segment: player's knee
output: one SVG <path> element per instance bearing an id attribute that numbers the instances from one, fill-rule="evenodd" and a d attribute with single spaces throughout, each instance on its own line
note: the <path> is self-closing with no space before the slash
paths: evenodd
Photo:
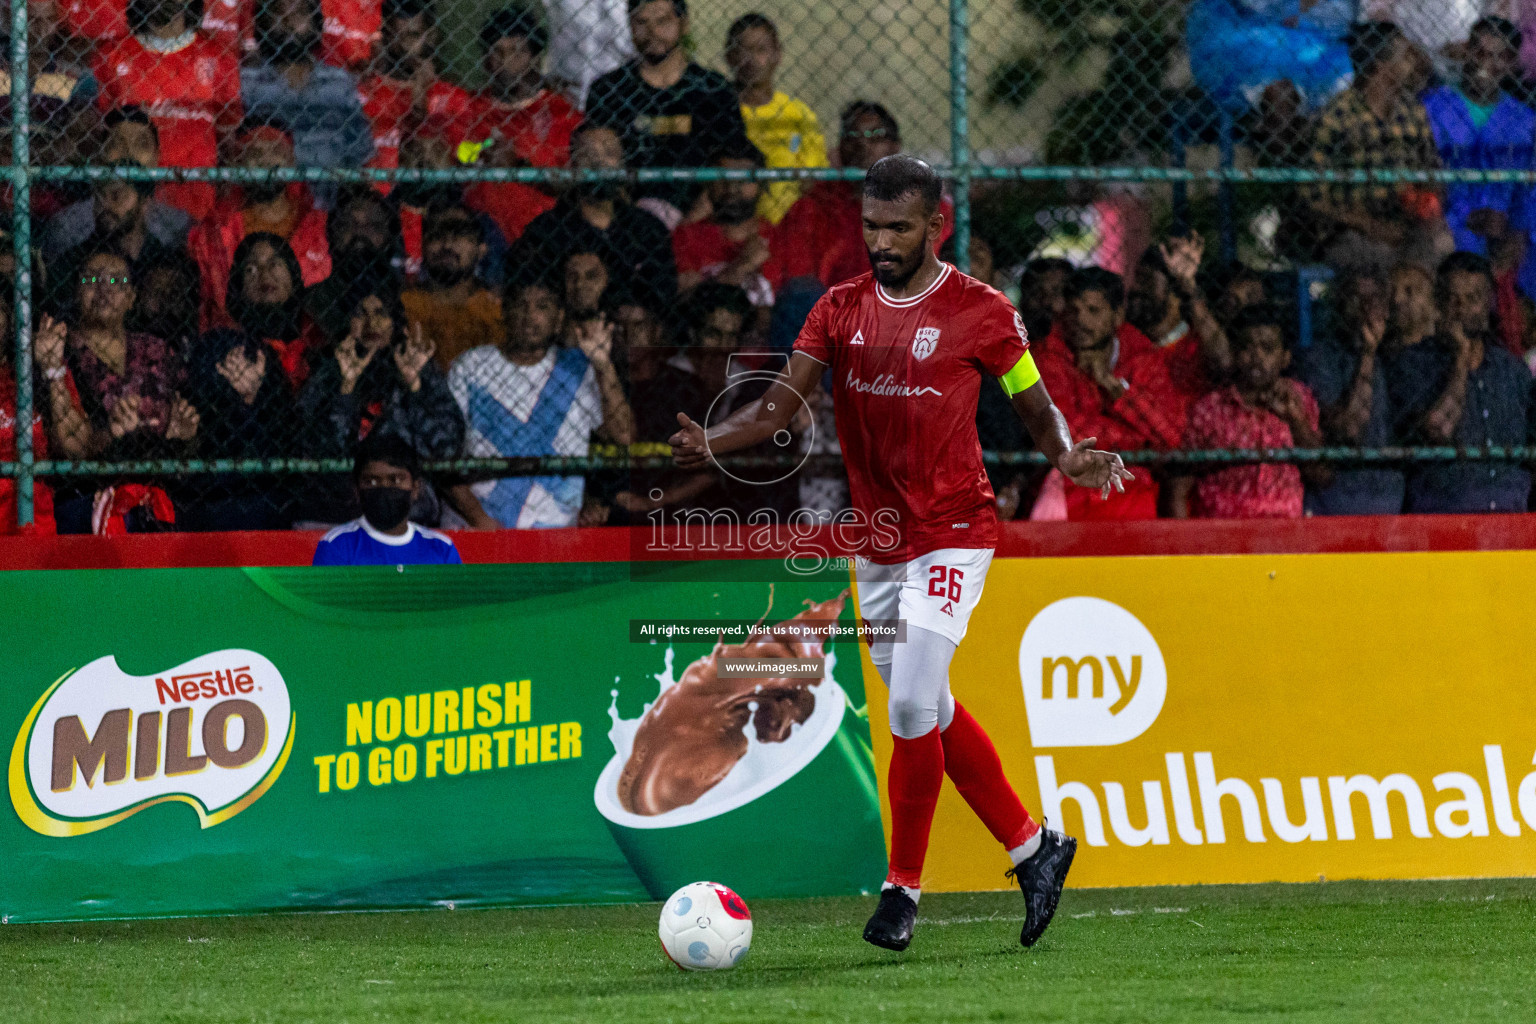
<path id="1" fill-rule="evenodd" d="M 904 739 L 914 739 L 925 735 L 930 732 L 937 726 L 939 717 L 937 707 L 917 700 L 899 697 L 892 697 L 888 706 L 890 727 L 893 734 Z"/>

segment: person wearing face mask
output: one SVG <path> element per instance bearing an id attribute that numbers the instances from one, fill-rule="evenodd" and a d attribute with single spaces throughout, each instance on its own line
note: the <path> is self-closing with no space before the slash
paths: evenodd
<path id="1" fill-rule="evenodd" d="M 269 233 L 285 241 L 298 260 L 303 286 L 313 285 L 330 275 L 331 261 L 326 232 L 326 214 L 315 207 L 307 186 L 300 183 L 250 182 L 228 190 L 210 215 L 189 234 L 188 248 L 203 273 L 200 322 L 203 330 L 233 324 L 226 306 L 226 285 L 237 247 L 251 234 Z M 248 122 L 239 133 L 240 165 L 258 170 L 294 166 L 293 141 L 281 128 L 269 124 Z"/>
<path id="2" fill-rule="evenodd" d="M 254 20 L 259 62 L 244 66 L 240 72 L 241 94 L 249 117 L 255 122 L 284 125 L 291 134 L 294 156 L 297 166 L 362 167 L 374 154 L 372 131 L 359 99 L 357 78 L 347 71 L 315 59 L 321 43 L 322 20 L 319 0 L 260 0 Z M 316 190 L 317 204 L 328 210 L 335 200 L 335 186 L 321 185 Z"/>
<path id="3" fill-rule="evenodd" d="M 460 354 L 501 334 L 501 307 L 499 299 L 477 278 L 476 269 L 487 252 L 481 225 L 473 213 L 462 205 L 446 205 L 429 210 L 423 228 L 424 275 L 418 286 L 407 289 L 400 297 L 408 319 L 435 342 L 437 363 L 445 371 Z"/>
<path id="4" fill-rule="evenodd" d="M 658 218 L 632 204 L 620 181 L 593 181 L 578 184 L 558 200 L 553 208 L 533 220 L 508 253 L 509 267 L 540 267 L 554 264 L 570 251 L 592 251 L 603 255 L 618 284 L 632 294 L 647 293 L 667 303 L 677 294 L 677 275 L 669 232 Z M 588 121 L 576 129 L 572 136 L 570 165 L 574 168 L 623 169 L 623 148 L 616 130 Z"/>
<path id="5" fill-rule="evenodd" d="M 763 185 L 753 181 L 718 181 L 707 184 L 705 192 L 710 212 L 708 219 L 678 226 L 672 237 L 673 252 L 678 269 L 679 292 L 687 293 L 707 279 L 744 289 L 755 308 L 772 307 L 780 280 L 779 263 L 771 256 L 771 227 L 758 213 Z M 766 166 L 762 152 L 749 142 L 734 151 L 724 150 L 713 164 L 721 169 L 747 170 Z"/>
<path id="6" fill-rule="evenodd" d="M 462 558 L 449 537 L 411 521 L 410 510 L 423 485 L 420 455 L 407 443 L 394 435 L 370 436 L 357 446 L 354 462 L 353 483 L 362 516 L 329 531 L 318 543 L 312 564 L 318 566 L 462 564 Z"/>
<path id="7" fill-rule="evenodd" d="M 315 354 L 314 367 L 299 395 L 300 449 L 320 458 L 344 458 L 360 440 L 377 435 L 396 435 L 427 458 L 447 458 L 459 454 L 464 438 L 464 419 L 434 358 L 433 338 L 417 323 L 409 323 L 401 305 L 396 278 L 389 276 L 357 281 L 342 303 L 349 314 L 344 333 L 333 334 L 333 344 Z M 299 520 L 334 525 L 357 515 L 356 497 L 332 475 L 309 482 L 300 502 Z M 435 524 L 441 514 L 434 490 L 424 482 L 417 496 L 416 519 Z"/>

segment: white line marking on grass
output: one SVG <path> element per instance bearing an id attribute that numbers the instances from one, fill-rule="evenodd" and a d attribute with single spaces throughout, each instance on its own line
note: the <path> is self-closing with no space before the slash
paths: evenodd
<path id="1" fill-rule="evenodd" d="M 364 979 L 363 984 L 387 985 L 394 984 L 393 980 Z"/>
<path id="2" fill-rule="evenodd" d="M 1152 912 L 1162 914 L 1180 914 L 1188 912 L 1187 908 L 1179 907 L 1154 907 Z"/>

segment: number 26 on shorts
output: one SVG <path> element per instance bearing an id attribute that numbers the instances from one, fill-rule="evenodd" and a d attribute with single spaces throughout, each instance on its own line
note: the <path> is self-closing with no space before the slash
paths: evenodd
<path id="1" fill-rule="evenodd" d="M 955 601 L 961 600 L 963 571 L 957 568 L 952 568 L 941 565 L 937 565 L 929 567 L 928 595 Z"/>

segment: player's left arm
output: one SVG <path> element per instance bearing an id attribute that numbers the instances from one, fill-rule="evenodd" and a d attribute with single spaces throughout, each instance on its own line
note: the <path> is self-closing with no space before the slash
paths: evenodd
<path id="1" fill-rule="evenodd" d="M 1123 493 L 1125 482 L 1135 479 L 1117 453 L 1093 449 L 1096 438 L 1086 438 L 1074 443 L 1066 419 L 1052 401 L 1030 353 L 1026 350 L 1013 369 L 999 378 L 1013 406 L 1038 448 L 1067 479 L 1080 486 L 1100 489 L 1101 497 L 1107 499 L 1112 489 Z"/>

